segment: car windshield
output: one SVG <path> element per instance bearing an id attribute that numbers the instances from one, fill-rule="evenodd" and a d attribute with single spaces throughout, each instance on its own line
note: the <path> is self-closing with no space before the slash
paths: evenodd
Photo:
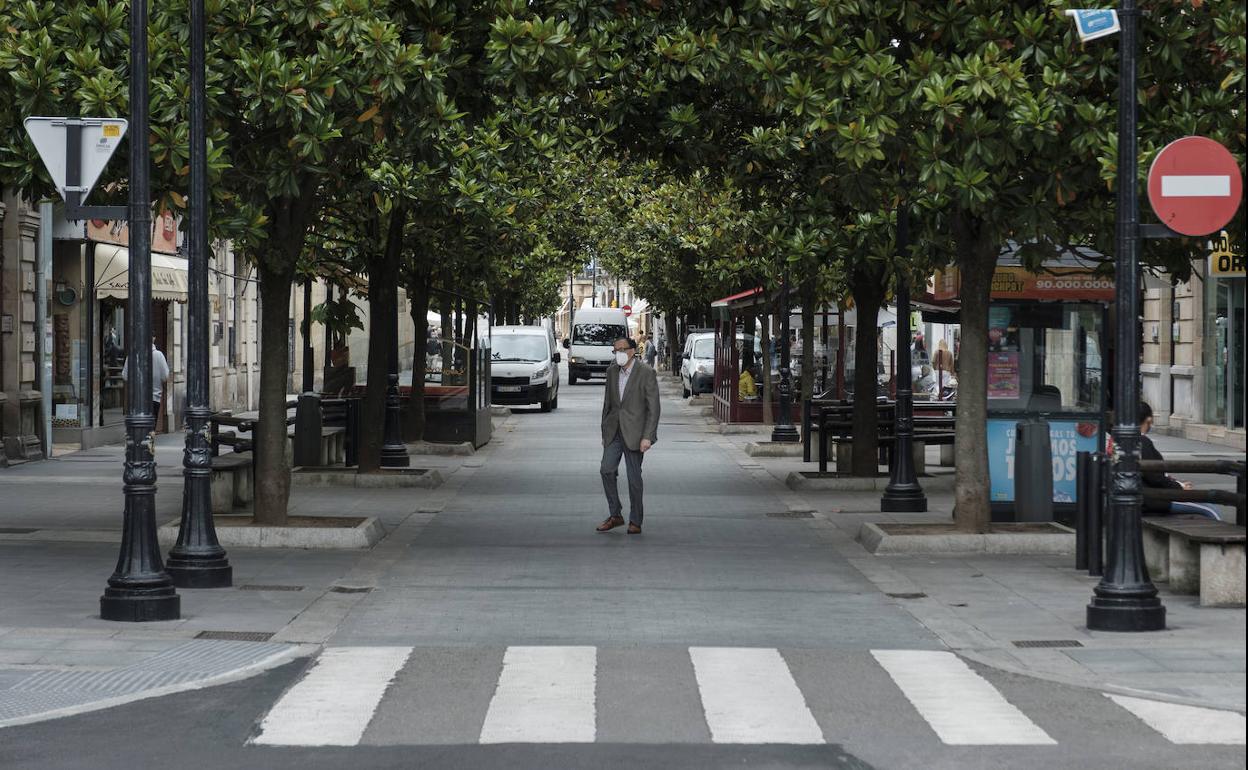
<path id="1" fill-rule="evenodd" d="M 549 353 L 549 346 L 547 341 L 543 336 L 526 334 L 495 334 L 492 338 L 492 361 L 511 361 L 534 362 L 544 361 Z"/>
<path id="2" fill-rule="evenodd" d="M 615 324 L 589 323 L 587 324 L 575 324 L 573 339 L 573 344 L 597 345 L 610 346 L 618 339 L 628 336 L 626 326 Z"/>
<path id="3" fill-rule="evenodd" d="M 714 357 L 714 340 L 711 338 L 695 340 L 693 344 L 692 357 L 698 359 L 709 359 Z"/>

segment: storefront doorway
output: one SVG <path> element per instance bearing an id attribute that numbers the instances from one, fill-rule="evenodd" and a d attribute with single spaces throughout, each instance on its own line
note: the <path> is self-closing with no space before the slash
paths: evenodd
<path id="1" fill-rule="evenodd" d="M 1205 351 L 1206 371 L 1206 422 L 1242 429 L 1245 425 L 1244 403 L 1245 321 L 1245 280 L 1241 278 L 1211 279 L 1211 295 L 1206 317 Z"/>

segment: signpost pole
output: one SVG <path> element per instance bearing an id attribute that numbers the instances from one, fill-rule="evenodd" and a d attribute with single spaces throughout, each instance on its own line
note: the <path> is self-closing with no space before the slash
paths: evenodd
<path id="1" fill-rule="evenodd" d="M 118 563 L 100 600 L 101 619 L 133 622 L 169 620 L 180 618 L 180 597 L 162 563 L 155 523 L 156 465 L 154 456 L 155 420 L 152 410 L 151 257 L 152 224 L 150 179 L 147 0 L 132 0 L 130 7 L 130 92 L 131 126 L 129 182 L 129 234 L 130 243 L 128 318 L 129 362 L 127 384 L 126 446 L 123 489 L 125 497 L 123 530 Z"/>
<path id="2" fill-rule="evenodd" d="M 1139 13 L 1134 0 L 1123 0 L 1119 15 L 1121 24 L 1119 101 L 1117 203 L 1116 306 L 1114 424 L 1115 453 L 1110 497 L 1106 570 L 1085 613 L 1088 629 L 1110 631 L 1145 631 L 1165 629 L 1166 612 L 1147 573 L 1143 555 L 1141 515 L 1140 434 L 1137 420 L 1138 406 L 1139 276 L 1138 255 L 1139 243 L 1136 60 Z"/>

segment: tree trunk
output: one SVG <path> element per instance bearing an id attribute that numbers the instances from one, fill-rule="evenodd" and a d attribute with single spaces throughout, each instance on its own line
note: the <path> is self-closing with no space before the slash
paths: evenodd
<path id="1" fill-rule="evenodd" d="M 879 466 L 878 447 L 878 407 L 877 403 L 878 315 L 884 296 L 884 282 L 879 272 L 860 265 L 851 274 L 851 289 L 857 313 L 852 428 L 852 451 L 851 472 L 854 477 L 869 477 L 877 475 Z"/>
<path id="2" fill-rule="evenodd" d="M 990 525 L 990 499 L 989 466 L 986 430 L 988 314 L 992 280 L 996 265 L 998 246 L 974 232 L 962 215 L 953 220 L 960 278 L 960 302 L 961 347 L 957 365 L 958 387 L 955 438 L 956 454 L 954 519 L 959 530 L 977 533 L 987 532 Z"/>
<path id="3" fill-rule="evenodd" d="M 404 440 L 411 442 L 422 440 L 425 422 L 424 400 L 427 345 L 429 327 L 427 314 L 430 294 L 428 276 L 421 274 L 408 286 L 408 292 L 411 299 L 411 314 L 414 324 L 414 347 L 412 371 L 412 383 L 407 408 L 404 413 Z"/>
<path id="4" fill-rule="evenodd" d="M 800 398 L 799 404 L 813 398 L 815 369 L 814 346 L 814 333 L 816 294 L 814 288 L 814 281 L 804 283 L 800 292 L 802 327 L 802 346 L 801 369 Z M 806 431 L 806 426 L 802 426 L 802 430 Z"/>
<path id="5" fill-rule="evenodd" d="M 264 354 L 260 370 L 259 419 L 253 434 L 253 450 L 255 462 L 254 497 L 254 522 L 268 526 L 286 526 L 290 487 L 290 465 L 287 454 L 288 442 L 286 420 L 287 379 L 290 350 L 289 329 L 291 288 L 293 284 L 293 272 L 273 272 L 266 269 L 263 260 L 257 268 L 262 305 L 261 320 L 261 348 Z"/>
<path id="6" fill-rule="evenodd" d="M 380 455 L 384 439 L 386 394 L 390 369 L 390 351 L 396 343 L 394 336 L 394 321 L 398 311 L 397 302 L 398 270 L 405 218 L 403 207 L 396 207 L 390 214 L 385 246 L 369 265 L 369 341 L 367 382 L 365 396 L 361 404 L 358 473 L 377 472 L 380 468 Z"/>

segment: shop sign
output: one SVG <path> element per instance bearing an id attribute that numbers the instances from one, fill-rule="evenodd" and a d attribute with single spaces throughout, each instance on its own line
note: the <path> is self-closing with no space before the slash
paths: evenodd
<path id="1" fill-rule="evenodd" d="M 1246 276 L 1245 265 L 1245 255 L 1242 248 L 1233 248 L 1228 231 L 1224 230 L 1219 233 L 1218 238 L 1211 242 L 1211 249 L 1208 259 L 1208 272 L 1210 276 L 1224 278 L 1242 278 Z"/>
<path id="2" fill-rule="evenodd" d="M 1113 302 L 1115 298 L 1113 277 L 1108 275 L 1098 275 L 1086 270 L 1074 270 L 1067 268 L 1053 268 L 1038 274 L 1032 273 L 1020 266 L 997 266 L 992 280 L 991 299 L 995 301 L 1024 300 L 1059 301 L 1084 301 Z M 960 276 L 957 268 L 949 268 L 937 272 L 933 282 L 934 286 L 933 295 L 936 300 L 958 300 L 960 293 Z"/>

